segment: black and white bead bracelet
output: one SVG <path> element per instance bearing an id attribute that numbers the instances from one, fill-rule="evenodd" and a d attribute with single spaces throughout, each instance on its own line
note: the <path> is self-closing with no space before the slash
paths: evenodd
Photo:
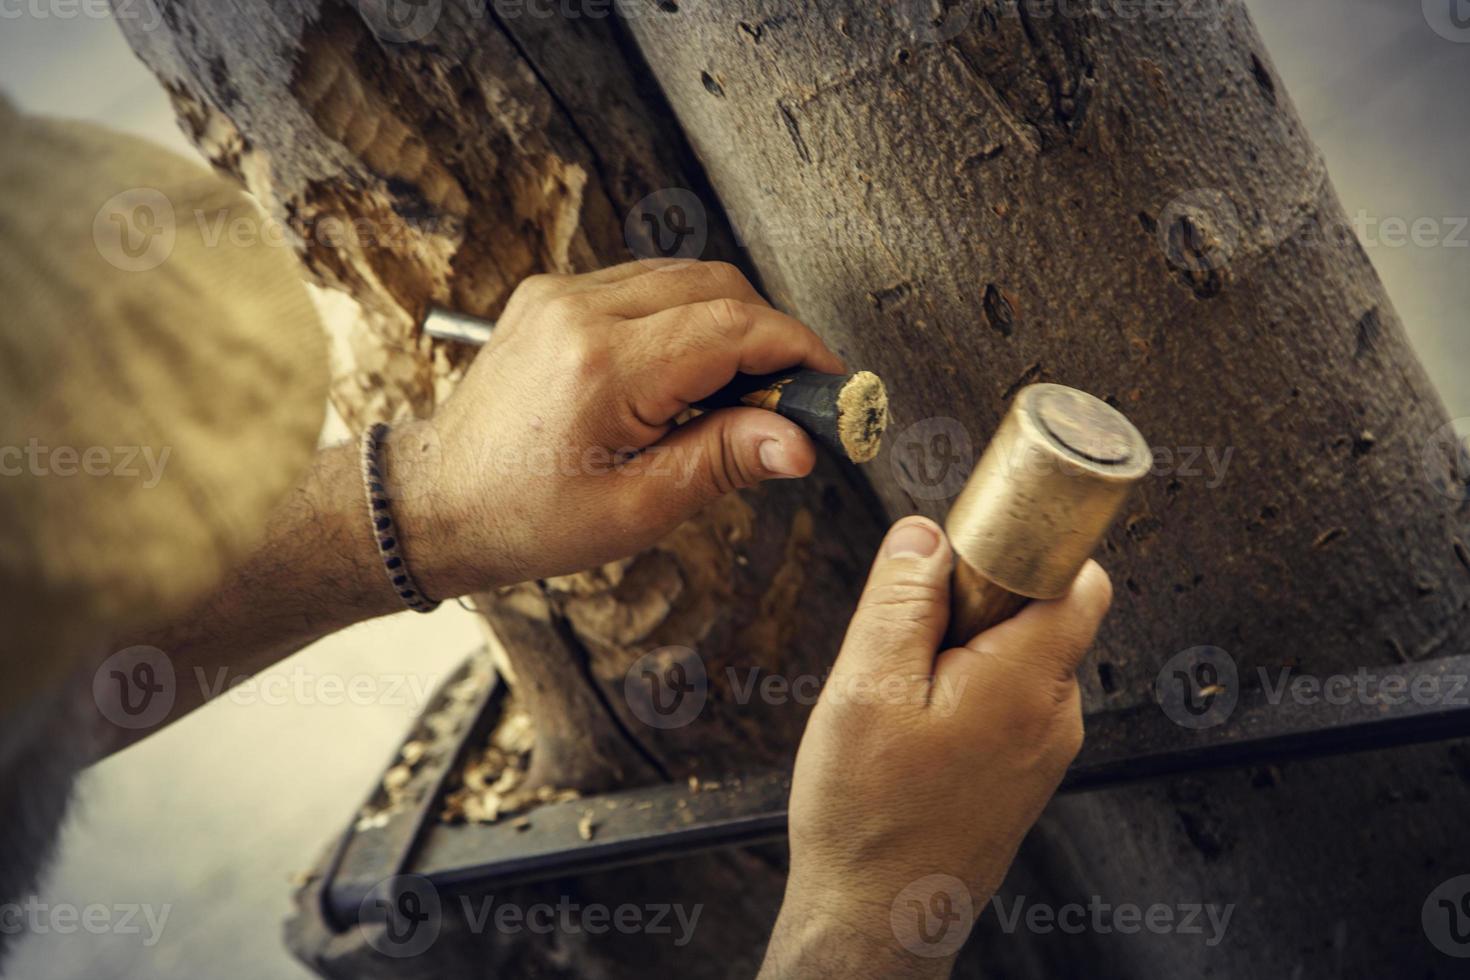
<path id="1" fill-rule="evenodd" d="M 410 573 L 391 513 L 391 501 L 384 479 L 384 467 L 380 458 L 381 448 L 390 430 L 386 423 L 377 423 L 364 432 L 361 448 L 362 469 L 373 533 L 391 586 L 408 608 L 421 613 L 431 612 L 440 605 L 440 601 L 429 598 L 420 589 Z"/>

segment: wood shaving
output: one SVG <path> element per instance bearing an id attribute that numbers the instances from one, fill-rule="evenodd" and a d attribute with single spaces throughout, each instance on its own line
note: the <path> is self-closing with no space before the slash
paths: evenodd
<path id="1" fill-rule="evenodd" d="M 445 822 L 495 823 L 547 803 L 557 803 L 580 798 L 576 790 L 543 785 L 532 788 L 524 785 L 535 736 L 532 718 L 508 696 L 499 721 L 483 748 L 472 754 L 450 782 L 452 788 L 446 795 L 440 818 Z M 512 825 L 521 831 L 530 825 L 517 822 Z"/>
<path id="2" fill-rule="evenodd" d="M 590 809 L 584 812 L 577 826 L 579 837 L 585 841 L 591 841 L 594 836 L 597 824 L 594 817 L 594 811 Z"/>

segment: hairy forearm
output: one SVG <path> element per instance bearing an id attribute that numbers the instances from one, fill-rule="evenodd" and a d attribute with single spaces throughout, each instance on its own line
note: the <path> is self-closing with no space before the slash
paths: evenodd
<path id="1" fill-rule="evenodd" d="M 830 374 L 845 367 L 808 327 L 771 308 L 735 268 L 714 263 L 633 263 L 581 277 L 534 276 L 519 286 L 498 321 L 496 336 L 431 419 L 396 424 L 379 451 L 395 537 L 420 594 L 440 599 L 592 567 L 639 552 L 724 493 L 768 479 L 802 477 L 815 465 L 814 448 L 800 428 L 776 413 L 742 406 L 709 413 L 687 425 L 674 425 L 689 403 L 712 394 L 745 367 L 759 374 L 797 364 Z M 279 509 L 261 546 L 194 608 L 146 635 L 117 637 L 113 650 L 146 645 L 162 651 L 177 686 L 164 725 L 217 693 L 335 630 L 403 607 L 377 552 L 354 446 L 322 452 L 309 476 Z M 108 669 L 120 692 L 152 690 L 152 664 L 130 662 L 129 670 Z M 159 727 L 155 723 L 136 732 L 106 730 L 104 755 Z"/>
<path id="2" fill-rule="evenodd" d="M 770 939 L 758 980 L 799 980 L 819 976 L 839 976 L 863 980 L 945 980 L 953 970 L 953 956 L 926 958 L 907 953 L 898 946 L 882 913 L 860 927 L 847 925 L 843 920 L 822 913 L 824 903 L 795 901 L 788 895 Z"/>
<path id="3" fill-rule="evenodd" d="M 261 544 L 215 589 L 182 616 L 144 634 L 122 638 L 115 646 L 147 645 L 163 651 L 174 669 L 175 686 L 172 710 L 158 725 L 136 731 L 104 724 L 99 755 L 112 753 L 199 707 L 211 697 L 338 629 L 403 608 L 388 584 L 369 525 L 355 446 L 341 445 L 320 452 L 305 479 L 275 511 Z"/>

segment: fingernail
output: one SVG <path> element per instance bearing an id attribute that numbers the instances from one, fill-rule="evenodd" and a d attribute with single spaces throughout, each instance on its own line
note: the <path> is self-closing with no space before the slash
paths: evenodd
<path id="1" fill-rule="evenodd" d="M 758 448 L 759 459 L 764 470 L 775 477 L 791 478 L 797 476 L 797 468 L 793 465 L 786 447 L 779 439 L 769 439 L 762 442 Z"/>
<path id="2" fill-rule="evenodd" d="M 888 558 L 898 558 L 927 557 L 933 554 L 939 545 L 939 537 L 936 529 L 929 522 L 914 521 L 900 526 L 891 531 L 886 542 L 885 553 Z"/>

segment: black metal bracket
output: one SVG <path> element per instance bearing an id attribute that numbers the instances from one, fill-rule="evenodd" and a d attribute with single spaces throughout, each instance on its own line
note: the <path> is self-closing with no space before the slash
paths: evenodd
<path id="1" fill-rule="evenodd" d="M 502 687 L 493 676 L 479 700 L 460 705 L 464 718 L 413 777 L 418 804 L 392 816 L 384 827 L 346 831 L 326 866 L 321 893 L 325 920 L 340 929 L 355 921 L 363 899 L 386 878 L 407 872 L 422 875 L 443 889 L 493 889 L 678 857 L 698 851 L 785 839 L 790 773 L 765 772 L 697 784 L 662 784 L 540 806 L 523 821 L 446 825 L 435 819 L 446 781 L 468 752 L 483 740 L 498 716 Z M 1275 698 L 1267 691 L 1242 692 L 1234 710 L 1216 726 L 1196 729 L 1180 726 L 1155 704 L 1088 716 L 1086 745 L 1064 780 L 1062 792 L 1090 791 L 1152 778 L 1398 746 L 1470 735 L 1470 655 L 1373 670 L 1350 697 Z M 467 675 L 468 663 L 436 694 L 425 714 L 446 712 L 445 692 Z M 1415 697 L 1414 692 L 1431 690 L 1434 697 Z"/>

